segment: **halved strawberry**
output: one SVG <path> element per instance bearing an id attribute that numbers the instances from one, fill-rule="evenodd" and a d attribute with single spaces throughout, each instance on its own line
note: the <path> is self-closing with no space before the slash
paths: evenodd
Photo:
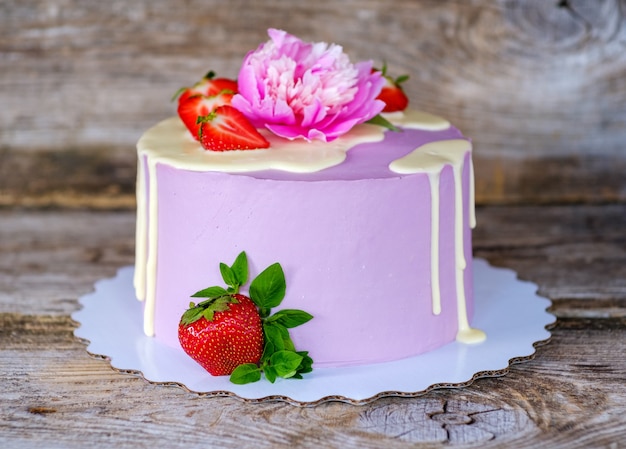
<path id="1" fill-rule="evenodd" d="M 270 144 L 257 130 L 240 111 L 229 105 L 224 105 L 217 108 L 209 114 L 199 118 L 198 121 L 201 125 L 199 134 L 201 144 L 205 149 L 215 151 L 242 150 L 268 148 Z"/>
<path id="2" fill-rule="evenodd" d="M 408 105 L 408 98 L 400 85 L 409 78 L 408 75 L 403 75 L 396 78 L 395 79 L 387 75 L 387 67 L 385 63 L 382 69 L 373 69 L 373 71 L 381 71 L 382 76 L 386 79 L 386 84 L 382 89 L 378 97 L 377 98 L 385 103 L 385 106 L 382 112 L 393 112 L 402 111 L 406 109 Z"/>
<path id="3" fill-rule="evenodd" d="M 233 94 L 225 91 L 212 96 L 208 96 L 199 94 L 188 96 L 183 100 L 179 102 L 178 109 L 178 114 L 185 125 L 195 139 L 199 140 L 200 125 L 197 118 L 208 115 L 218 107 L 223 105 L 230 104 Z"/>
<path id="4" fill-rule="evenodd" d="M 222 92 L 226 92 L 232 95 L 236 94 L 238 90 L 237 81 L 225 78 L 215 78 L 215 74 L 213 71 L 209 71 L 201 80 L 191 87 L 184 87 L 178 90 L 174 96 L 174 98 L 179 95 L 179 103 L 191 96 L 196 95 L 214 96 Z"/>

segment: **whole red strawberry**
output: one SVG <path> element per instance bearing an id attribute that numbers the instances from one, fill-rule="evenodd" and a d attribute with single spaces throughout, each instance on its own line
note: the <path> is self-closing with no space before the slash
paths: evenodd
<path id="1" fill-rule="evenodd" d="M 261 359 L 264 343 L 264 338 L 260 315 L 254 303 L 247 297 L 240 294 L 228 295 L 217 298 L 205 305 L 204 312 L 194 321 L 186 324 L 184 315 L 179 326 L 178 333 L 180 343 L 184 351 L 211 374 L 215 376 L 230 375 L 238 365 L 249 363 L 258 364 Z M 212 315 L 211 319 L 207 319 L 206 315 Z M 203 306 L 198 305 L 188 310 Z M 207 309 L 212 312 L 206 313 Z"/>
<path id="2" fill-rule="evenodd" d="M 271 309 L 280 305 L 286 290 L 284 274 L 280 264 L 276 263 L 269 266 L 250 283 L 250 297 L 239 294 L 239 287 L 248 281 L 248 264 L 245 252 L 241 252 L 231 266 L 221 263 L 220 272 L 228 287 L 213 286 L 196 292 L 192 297 L 209 298 L 197 304 L 191 303 L 189 309 L 182 315 L 178 329 L 179 341 L 184 351 L 212 375 L 230 375 L 230 381 L 236 384 L 244 384 L 260 380 L 262 372 L 272 384 L 278 377 L 301 379 L 303 374 L 311 372 L 313 361 L 306 351 L 297 351 L 288 330 L 307 322 L 314 317 L 304 311 L 293 309 L 283 309 L 271 315 Z"/>
<path id="3" fill-rule="evenodd" d="M 393 112 L 402 111 L 406 109 L 408 105 L 408 98 L 402 88 L 401 84 L 406 81 L 409 77 L 405 75 L 400 76 L 395 79 L 387 75 L 387 67 L 385 63 L 380 71 L 386 82 L 377 98 L 385 103 L 385 106 L 382 112 Z M 378 71 L 378 69 L 373 69 L 374 71 Z"/>

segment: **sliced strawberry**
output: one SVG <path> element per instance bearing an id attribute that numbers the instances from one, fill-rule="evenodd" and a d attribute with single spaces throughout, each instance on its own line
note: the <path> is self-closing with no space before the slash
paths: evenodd
<path id="1" fill-rule="evenodd" d="M 194 86 L 182 88 L 174 95 L 174 98 L 180 94 L 178 101 L 180 103 L 191 96 L 198 95 L 213 96 L 223 92 L 229 93 L 233 95 L 237 93 L 238 89 L 237 81 L 225 78 L 215 78 L 215 73 L 211 71 L 197 83 Z"/>
<path id="2" fill-rule="evenodd" d="M 372 71 L 381 71 L 386 81 L 386 85 L 382 89 L 378 97 L 377 98 L 385 103 L 385 106 L 382 112 L 393 112 L 402 111 L 407 108 L 409 100 L 402 88 L 401 84 L 406 81 L 409 77 L 405 75 L 400 76 L 395 79 L 387 75 L 387 67 L 384 63 L 382 70 L 374 69 Z"/>
<path id="3" fill-rule="evenodd" d="M 269 143 L 257 130 L 240 111 L 229 105 L 225 105 L 219 107 L 209 114 L 198 119 L 201 125 L 200 132 L 200 143 L 205 149 L 215 151 L 242 150 L 268 148 Z"/>
<path id="4" fill-rule="evenodd" d="M 187 97 L 183 100 L 179 102 L 178 109 L 178 114 L 185 125 L 195 139 L 199 140 L 200 125 L 197 118 L 208 115 L 218 107 L 224 105 L 229 105 L 233 95 L 232 93 L 223 92 L 213 96 L 207 96 L 199 94 Z"/>

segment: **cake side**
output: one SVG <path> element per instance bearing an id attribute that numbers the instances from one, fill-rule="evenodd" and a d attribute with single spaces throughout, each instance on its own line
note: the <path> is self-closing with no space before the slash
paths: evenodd
<path id="1" fill-rule="evenodd" d="M 253 171 L 241 174 L 191 168 L 181 155 L 182 162 L 159 159 L 153 141 L 172 146 L 172 140 L 150 139 L 152 130 L 139 142 L 151 142 L 148 147 L 140 145 L 139 213 L 146 215 L 138 223 L 138 241 L 145 241 L 144 254 L 137 254 L 137 292 L 146 286 L 146 331 L 167 344 L 177 346 L 176 323 L 189 302 L 189 295 L 215 278 L 217 262 L 234 258 L 241 249 L 249 253 L 251 271 L 280 260 L 287 278 L 287 294 L 282 307 L 306 309 L 316 317 L 304 327 L 292 331 L 295 344 L 309 350 L 317 366 L 341 366 L 387 361 L 418 354 L 471 334 L 468 317 L 472 311 L 471 264 L 471 227 L 473 214 L 471 146 L 456 129 L 449 127 L 439 131 L 404 128 L 404 132 L 385 134 L 382 142 L 356 143 L 341 163 L 309 174 L 270 170 Z M 420 154 L 419 147 L 431 152 L 431 165 L 405 163 L 404 174 L 388 168 L 414 153 Z M 176 140 L 187 146 L 183 128 Z"/>

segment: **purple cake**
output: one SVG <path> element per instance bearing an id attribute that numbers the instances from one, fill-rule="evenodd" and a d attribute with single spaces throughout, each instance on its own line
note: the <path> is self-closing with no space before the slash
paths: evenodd
<path id="1" fill-rule="evenodd" d="M 412 110 L 384 113 L 380 95 L 384 80 L 366 64 L 350 66 L 338 59 L 354 76 L 354 87 L 341 91 L 347 102 L 345 107 L 327 106 L 324 110 L 353 116 L 340 118 L 351 125 L 342 127 L 340 119 L 324 119 L 318 107 L 314 116 L 323 118 L 317 126 L 293 101 L 292 127 L 261 120 L 268 103 L 256 89 L 269 89 L 265 78 L 250 80 L 259 70 L 246 64 L 261 52 L 263 57 L 282 46 L 336 55 L 335 47 L 306 46 L 283 32 L 270 30 L 272 40 L 248 56 L 239 75 L 239 91 L 231 104 L 246 113 L 269 148 L 240 151 L 207 151 L 204 141 L 177 117 L 167 119 L 147 131 L 138 142 L 138 203 L 135 284 L 138 298 L 144 301 L 144 331 L 165 344 L 180 349 L 177 333 L 180 317 L 189 305 L 191 295 L 220 279 L 219 263 L 233 260 L 244 250 L 248 257 L 251 278 L 273 262 L 280 262 L 288 285 L 280 308 L 305 310 L 315 318 L 290 332 L 296 347 L 307 349 L 317 368 L 363 365 L 400 359 L 426 352 L 456 340 L 469 343 L 483 340 L 484 333 L 470 327 L 473 310 L 471 229 L 474 225 L 473 172 L 470 141 L 442 118 Z M 395 126 L 390 130 L 370 120 L 374 115 Z M 367 92 L 369 101 L 359 97 L 359 88 Z M 353 103 L 358 100 L 363 106 L 360 111 Z M 326 81 L 334 90 L 338 82 Z M 320 62 L 310 65 L 319 72 Z"/>
<path id="2" fill-rule="evenodd" d="M 177 324 L 193 293 L 219 278 L 218 262 L 232 260 L 244 249 L 249 256 L 252 273 L 279 260 L 287 278 L 287 295 L 281 307 L 308 310 L 316 319 L 292 331 L 295 344 L 308 349 L 317 367 L 367 364 L 412 356 L 472 335 L 469 325 L 473 310 L 471 231 L 473 217 L 471 143 L 445 121 L 428 115 L 405 113 L 402 132 L 384 132 L 371 125 L 360 125 L 356 141 L 373 140 L 351 146 L 352 132 L 334 142 L 336 146 L 346 145 L 345 161 L 307 174 L 268 168 L 237 173 L 220 171 L 201 159 L 205 152 L 177 118 L 168 119 L 146 132 L 139 142 L 138 247 L 136 273 L 139 296 L 145 298 L 145 332 L 170 346 L 178 347 Z M 411 154 L 421 166 L 398 163 Z"/>

